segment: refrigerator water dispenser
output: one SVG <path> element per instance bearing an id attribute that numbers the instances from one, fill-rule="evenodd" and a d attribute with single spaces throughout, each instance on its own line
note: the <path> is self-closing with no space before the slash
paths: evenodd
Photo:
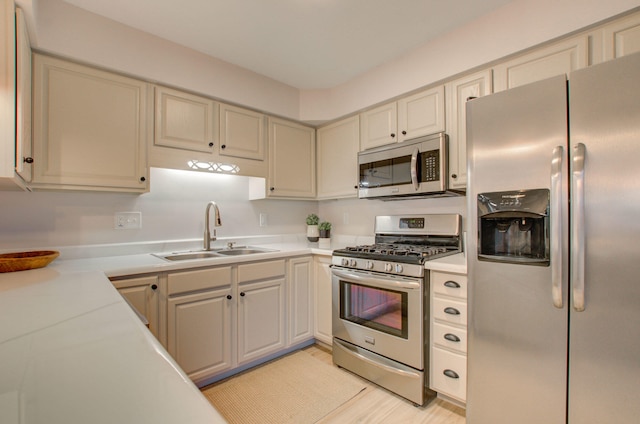
<path id="1" fill-rule="evenodd" d="M 478 194 L 477 204 L 478 212 L 478 259 L 482 261 L 488 261 L 512 263 L 528 265 L 549 266 L 549 189 L 544 189 L 525 190 L 483 193 Z"/>

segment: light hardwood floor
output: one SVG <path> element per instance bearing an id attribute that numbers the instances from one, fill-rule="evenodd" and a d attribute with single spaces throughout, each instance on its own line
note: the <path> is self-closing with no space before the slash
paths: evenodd
<path id="1" fill-rule="evenodd" d="M 374 424 L 379 423 L 392 424 L 396 423 L 427 424 L 465 424 L 465 410 L 437 398 L 424 407 L 416 407 L 410 402 L 378 386 L 363 379 L 367 388 L 352 399 L 330 413 L 318 422 L 318 424 L 344 424 L 359 423 Z M 319 360 L 332 365 L 332 359 L 330 350 L 321 345 L 316 344 L 303 349 L 308 353 Z"/>

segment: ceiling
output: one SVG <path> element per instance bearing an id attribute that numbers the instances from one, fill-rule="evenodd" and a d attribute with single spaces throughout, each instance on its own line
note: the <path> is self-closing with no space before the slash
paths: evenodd
<path id="1" fill-rule="evenodd" d="M 179 0 L 63 0 L 70 4 L 250 70 L 299 89 L 323 89 L 335 87 L 426 43 L 513 0 Z"/>

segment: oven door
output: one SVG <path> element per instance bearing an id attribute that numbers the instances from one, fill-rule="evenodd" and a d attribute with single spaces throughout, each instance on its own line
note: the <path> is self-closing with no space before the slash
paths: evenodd
<path id="1" fill-rule="evenodd" d="M 334 337 L 420 370 L 424 370 L 425 322 L 424 279 L 393 276 L 353 270 L 333 266 L 332 271 L 332 328 Z"/>

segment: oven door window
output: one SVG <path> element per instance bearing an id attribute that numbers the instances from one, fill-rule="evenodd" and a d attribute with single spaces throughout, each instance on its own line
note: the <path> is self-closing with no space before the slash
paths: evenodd
<path id="1" fill-rule="evenodd" d="M 404 292 L 378 288 L 344 281 L 340 281 L 340 318 L 351 322 L 402 338 L 408 339 L 407 299 L 408 295 Z"/>

